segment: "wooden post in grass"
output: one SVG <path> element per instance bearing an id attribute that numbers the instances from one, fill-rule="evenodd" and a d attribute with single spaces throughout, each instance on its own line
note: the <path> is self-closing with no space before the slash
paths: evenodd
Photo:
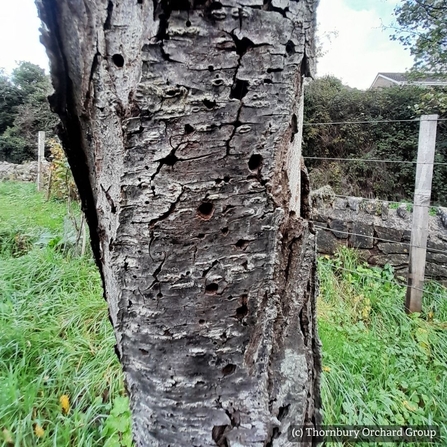
<path id="1" fill-rule="evenodd" d="M 428 221 L 432 182 L 435 148 L 437 124 L 438 115 L 422 115 L 420 121 L 420 126 L 418 147 L 417 164 L 413 211 L 413 217 L 410 252 L 408 280 L 407 284 L 406 303 L 405 305 L 407 313 L 417 312 L 421 312 L 422 308 L 422 296 L 424 284 L 424 278 L 426 259 L 426 250 L 428 231 Z"/>
<path id="2" fill-rule="evenodd" d="M 37 178 L 37 190 L 39 191 L 42 189 L 43 185 L 43 165 L 42 165 L 44 157 L 45 141 L 45 132 L 39 130 L 38 135 L 38 157 Z"/>

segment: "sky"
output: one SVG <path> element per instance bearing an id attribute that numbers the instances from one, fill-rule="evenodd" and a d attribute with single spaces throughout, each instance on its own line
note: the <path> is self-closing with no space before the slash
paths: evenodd
<path id="1" fill-rule="evenodd" d="M 330 74 L 342 79 L 344 83 L 352 87 L 365 89 L 370 86 L 378 72 L 402 72 L 411 67 L 412 60 L 409 54 L 400 44 L 389 39 L 389 32 L 382 30 L 382 24 L 391 25 L 393 20 L 392 11 L 399 0 L 320 0 L 317 11 L 318 33 L 324 55 L 319 60 L 317 66 L 317 77 Z M 10 73 L 18 60 L 30 61 L 48 70 L 48 63 L 44 49 L 39 40 L 39 31 L 40 23 L 33 0 L 0 0 L 0 66 Z"/>

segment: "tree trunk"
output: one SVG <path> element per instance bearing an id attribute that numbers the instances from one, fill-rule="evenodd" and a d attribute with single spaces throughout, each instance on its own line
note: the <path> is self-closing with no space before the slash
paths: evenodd
<path id="1" fill-rule="evenodd" d="M 49 53 L 55 93 L 51 104 L 63 121 L 61 135 L 80 193 L 90 227 L 93 249 L 100 269 L 131 403 L 134 437 L 138 446 L 287 446 L 287 426 L 319 423 L 319 347 L 315 326 L 315 270 L 314 237 L 308 225 L 307 178 L 302 167 L 298 132 L 299 96 L 302 76 L 312 71 L 316 0 L 228 0 L 222 3 L 205 0 L 41 0 L 37 3 L 44 23 L 43 40 Z"/>

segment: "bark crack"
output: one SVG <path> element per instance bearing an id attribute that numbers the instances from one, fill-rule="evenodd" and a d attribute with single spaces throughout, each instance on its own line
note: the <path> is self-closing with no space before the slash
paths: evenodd
<path id="1" fill-rule="evenodd" d="M 155 225 L 161 221 L 165 220 L 167 218 L 175 211 L 176 207 L 180 200 L 184 192 L 184 188 L 182 186 L 182 190 L 181 192 L 175 201 L 171 203 L 169 208 L 167 211 L 156 218 L 152 219 L 149 223 L 149 228 L 153 228 Z"/>

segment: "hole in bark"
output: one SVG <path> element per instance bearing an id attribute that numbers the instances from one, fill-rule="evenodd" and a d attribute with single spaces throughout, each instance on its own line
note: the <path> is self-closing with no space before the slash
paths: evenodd
<path id="1" fill-rule="evenodd" d="M 114 54 L 112 57 L 112 60 L 115 65 L 120 68 L 124 66 L 124 59 L 122 55 L 118 54 Z"/>
<path id="2" fill-rule="evenodd" d="M 234 99 L 238 99 L 240 100 L 247 94 L 248 90 L 249 83 L 248 81 L 236 79 L 236 82 L 231 89 L 230 98 Z"/>
<path id="3" fill-rule="evenodd" d="M 230 375 L 234 373 L 236 369 L 236 366 L 233 364 L 227 364 L 226 366 L 222 368 L 222 373 L 225 377 L 226 376 Z"/>
<path id="4" fill-rule="evenodd" d="M 278 415 L 277 417 L 280 422 L 285 417 L 286 417 L 289 411 L 290 404 L 289 404 L 282 406 L 279 408 Z"/>
<path id="5" fill-rule="evenodd" d="M 211 73 L 212 72 L 214 71 L 214 66 L 210 65 L 209 64 L 208 69 Z"/>
<path id="6" fill-rule="evenodd" d="M 139 4 L 143 4 L 143 0 L 138 0 L 137 3 Z"/>
<path id="7" fill-rule="evenodd" d="M 204 324 L 205 322 L 205 320 L 204 319 L 200 319 L 199 322 L 199 324 Z"/>
<path id="8" fill-rule="evenodd" d="M 264 81 L 265 84 L 271 84 L 274 82 L 270 79 L 268 78 L 265 78 Z"/>
<path id="9" fill-rule="evenodd" d="M 291 126 L 291 132 L 292 130 L 290 142 L 292 142 L 294 141 L 294 137 L 295 135 L 298 131 L 297 121 L 297 117 L 296 114 L 294 114 L 292 115 Z"/>
<path id="10" fill-rule="evenodd" d="M 216 294 L 216 293 L 218 289 L 218 284 L 214 283 L 211 283 L 206 286 L 205 291 L 206 294 Z"/>
<path id="11" fill-rule="evenodd" d="M 201 233 L 200 234 L 199 233 L 197 237 L 200 239 L 203 239 L 205 236 L 205 234 Z"/>
<path id="12" fill-rule="evenodd" d="M 242 320 L 248 313 L 248 308 L 246 304 L 243 304 L 243 305 L 237 308 L 236 311 L 236 317 L 240 320 Z"/>
<path id="13" fill-rule="evenodd" d="M 190 27 L 191 25 L 191 23 L 188 19 L 185 24 L 187 26 L 185 27 Z"/>
<path id="14" fill-rule="evenodd" d="M 194 127 L 189 124 L 185 124 L 185 125 L 184 129 L 186 134 L 189 134 L 195 131 Z"/>
<path id="15" fill-rule="evenodd" d="M 296 52 L 295 50 L 295 46 L 293 42 L 289 40 L 286 44 L 286 52 L 288 56 L 290 56 Z"/>
<path id="16" fill-rule="evenodd" d="M 144 349 L 139 348 L 139 351 L 144 355 L 148 355 L 149 353 L 150 352 Z"/>
<path id="17" fill-rule="evenodd" d="M 227 176 L 225 176 L 223 180 L 224 180 L 224 182 L 228 183 L 231 179 L 231 177 Z"/>
<path id="18" fill-rule="evenodd" d="M 161 298 L 163 297 L 163 294 L 160 292 L 159 292 L 156 297 L 160 299 Z"/>
<path id="19" fill-rule="evenodd" d="M 263 157 L 259 154 L 252 154 L 250 158 L 248 164 L 249 169 L 252 171 L 256 171 L 260 169 L 262 165 Z"/>
<path id="20" fill-rule="evenodd" d="M 208 109 L 211 109 L 215 107 L 216 105 L 216 101 L 208 100 L 209 99 L 205 99 L 204 98 L 203 103 Z"/>
<path id="21" fill-rule="evenodd" d="M 224 236 L 228 234 L 229 230 L 228 227 L 225 227 L 221 229 L 221 232 Z"/>
<path id="22" fill-rule="evenodd" d="M 217 179 L 216 178 L 215 183 L 218 184 L 222 183 L 223 180 L 221 179 Z"/>
<path id="23" fill-rule="evenodd" d="M 203 202 L 197 209 L 197 215 L 201 218 L 205 220 L 210 220 L 213 215 L 214 211 L 214 207 L 212 203 L 208 202 Z"/>
<path id="24" fill-rule="evenodd" d="M 143 167 L 147 170 L 150 168 L 147 166 Z"/>
<path id="25" fill-rule="evenodd" d="M 236 247 L 243 250 L 249 245 L 249 241 L 247 240 L 241 239 L 237 241 L 235 245 Z"/>
<path id="26" fill-rule="evenodd" d="M 247 260 L 242 263 L 241 264 L 242 267 L 246 270 L 248 270 L 248 262 Z"/>

